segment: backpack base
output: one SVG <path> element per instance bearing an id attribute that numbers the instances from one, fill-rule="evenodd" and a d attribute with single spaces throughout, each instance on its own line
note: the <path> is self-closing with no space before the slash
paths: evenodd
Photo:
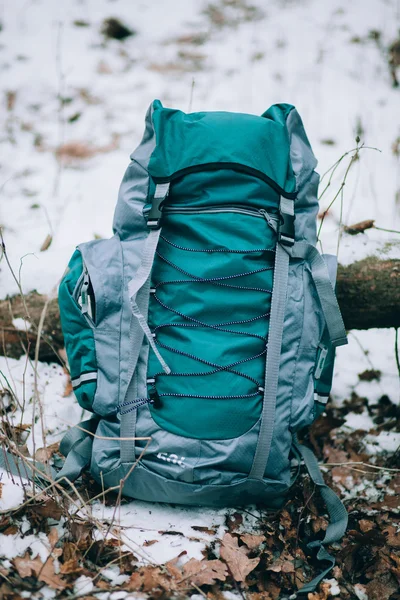
<path id="1" fill-rule="evenodd" d="M 242 506 L 255 503 L 260 504 L 268 510 L 275 511 L 281 508 L 285 502 L 288 491 L 290 487 L 278 481 L 268 480 L 259 480 L 247 478 L 230 485 L 203 485 L 172 480 L 152 472 L 138 463 L 124 484 L 123 489 L 123 495 L 140 500 L 191 505 L 198 505 L 216 507 Z M 132 467 L 130 463 L 122 464 L 102 477 L 105 488 L 118 486 Z"/>

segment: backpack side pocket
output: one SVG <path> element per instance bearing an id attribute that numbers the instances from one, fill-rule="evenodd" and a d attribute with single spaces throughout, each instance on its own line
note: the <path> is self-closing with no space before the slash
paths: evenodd
<path id="1" fill-rule="evenodd" d="M 97 366 L 94 334 L 95 300 L 88 273 L 83 261 L 81 252 L 76 249 L 68 265 L 67 270 L 59 286 L 58 298 L 61 322 L 70 369 L 72 386 L 79 403 L 85 410 L 91 410 L 97 386 Z"/>
<path id="2" fill-rule="evenodd" d="M 318 418 L 324 411 L 329 398 L 330 391 L 332 386 L 334 366 L 335 356 L 335 350 L 330 341 L 327 329 L 325 328 L 318 350 L 317 355 L 314 373 L 314 419 Z"/>

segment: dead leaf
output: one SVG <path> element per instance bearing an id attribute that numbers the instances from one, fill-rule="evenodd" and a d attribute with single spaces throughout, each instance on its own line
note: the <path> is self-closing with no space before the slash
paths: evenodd
<path id="1" fill-rule="evenodd" d="M 19 531 L 19 530 L 18 526 L 14 525 L 10 525 L 3 531 L 2 532 L 3 535 L 14 535 L 18 533 Z"/>
<path id="2" fill-rule="evenodd" d="M 243 524 L 243 517 L 241 513 L 237 512 L 227 516 L 227 526 L 230 532 L 235 532 L 238 527 Z"/>
<path id="3" fill-rule="evenodd" d="M 279 558 L 271 564 L 268 568 L 267 566 L 267 570 L 275 572 L 291 573 L 295 571 L 294 566 L 294 562 L 284 558 Z"/>
<path id="4" fill-rule="evenodd" d="M 319 592 L 313 593 L 309 593 L 308 596 L 308 600 L 327 600 L 331 595 L 330 591 L 331 589 L 331 584 L 328 582 L 322 582 L 319 587 Z"/>
<path id="5" fill-rule="evenodd" d="M 148 540 L 147 542 L 147 540 L 143 543 L 143 547 L 148 547 L 158 542 L 158 540 Z"/>
<path id="6" fill-rule="evenodd" d="M 254 550 L 258 548 L 266 539 L 264 535 L 256 535 L 254 534 L 246 533 L 240 536 L 240 537 L 242 541 L 250 550 Z"/>
<path id="7" fill-rule="evenodd" d="M 215 560 L 199 560 L 192 558 L 183 566 L 181 579 L 178 583 L 185 581 L 189 581 L 191 583 L 198 586 L 205 585 L 212 585 L 217 582 L 215 580 L 225 581 L 228 574 L 227 566 L 221 561 L 217 559 Z"/>
<path id="8" fill-rule="evenodd" d="M 47 463 L 54 454 L 56 452 L 58 452 L 59 448 L 59 442 L 50 445 L 45 448 L 39 448 L 35 453 L 35 459 L 39 462 L 43 463 Z"/>
<path id="9" fill-rule="evenodd" d="M 55 573 L 54 564 L 54 559 L 50 557 L 47 560 L 42 569 L 38 574 L 38 579 L 46 584 L 53 589 L 59 590 L 63 590 L 67 585 L 67 583 L 61 579 L 59 575 Z"/>
<path id="10" fill-rule="evenodd" d="M 360 233 L 362 233 L 366 230 L 374 227 L 374 222 L 376 221 L 369 219 L 371 220 L 365 220 L 350 226 L 344 226 L 344 231 L 349 234 L 352 235 L 356 235 Z"/>
<path id="11" fill-rule="evenodd" d="M 201 526 L 191 526 L 192 529 L 196 531 L 197 531 L 211 535 L 215 535 L 216 534 L 216 530 L 211 529 L 207 527 Z"/>
<path id="12" fill-rule="evenodd" d="M 375 527 L 375 525 L 373 522 L 366 519 L 362 519 L 358 522 L 361 532 L 364 533 L 365 533 L 369 531 Z"/>
<path id="13" fill-rule="evenodd" d="M 382 530 L 382 533 L 386 535 L 387 539 L 387 544 L 391 547 L 396 548 L 400 548 L 400 533 L 395 526 L 388 526 L 388 527 Z"/>
<path id="14" fill-rule="evenodd" d="M 394 592 L 398 591 L 398 585 L 394 579 L 390 572 L 384 574 L 370 582 L 366 585 L 366 589 L 367 595 L 369 600 L 387 600 L 391 597 Z"/>
<path id="15" fill-rule="evenodd" d="M 64 390 L 63 397 L 67 397 L 71 395 L 73 391 L 73 389 L 71 379 L 69 376 Z"/>
<path id="16" fill-rule="evenodd" d="M 40 252 L 43 252 L 47 250 L 50 246 L 52 242 L 53 238 L 51 234 L 48 234 L 45 239 L 40 248 Z"/>
<path id="17" fill-rule="evenodd" d="M 64 513 L 63 509 L 55 500 L 51 499 L 47 499 L 44 503 L 38 504 L 32 504 L 30 508 L 34 513 L 43 517 L 48 518 L 52 518 L 58 521 Z"/>
<path id="18" fill-rule="evenodd" d="M 258 557 L 249 559 L 247 555 L 249 551 L 246 546 L 238 547 L 238 539 L 227 532 L 222 541 L 220 551 L 221 558 L 225 560 L 232 574 L 233 578 L 237 581 L 244 581 L 249 573 L 256 568 L 260 560 Z"/>
<path id="19" fill-rule="evenodd" d="M 60 573 L 66 575 L 74 574 L 78 574 L 82 572 L 83 568 L 79 565 L 79 562 L 75 559 L 70 559 L 65 562 L 61 565 L 60 566 Z"/>
<path id="20" fill-rule="evenodd" d="M 16 557 L 13 561 L 15 567 L 17 571 L 21 578 L 31 577 L 29 576 L 35 575 L 39 572 L 43 565 L 43 564 L 39 557 L 32 559 L 28 552 L 22 557 Z"/>
<path id="21" fill-rule="evenodd" d="M 149 567 L 144 567 L 132 574 L 131 578 L 127 584 L 126 589 L 133 591 L 137 591 L 150 592 L 158 588 L 170 591 L 174 589 L 176 585 L 173 579 L 169 576 L 161 571 L 161 567 L 155 567 L 147 566 Z"/>

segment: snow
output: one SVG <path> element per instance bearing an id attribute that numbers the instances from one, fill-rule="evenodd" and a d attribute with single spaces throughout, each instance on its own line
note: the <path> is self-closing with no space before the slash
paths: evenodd
<path id="1" fill-rule="evenodd" d="M 11 559 L 17 556 L 23 556 L 28 549 L 30 549 L 32 559 L 39 556 L 43 563 L 48 557 L 51 550 L 51 546 L 46 534 L 41 532 L 36 535 L 32 534 L 27 536 L 21 537 L 19 533 L 17 533 L 10 535 L 0 534 L 0 547 L 2 550 L 2 558 Z"/>
<path id="2" fill-rule="evenodd" d="M 38 363 L 36 382 L 35 381 L 35 366 L 33 362 L 27 361 L 26 357 L 22 357 L 18 360 L 7 358 L 0 356 L 0 382 L 5 389 L 10 389 L 19 402 L 15 407 L 15 411 L 9 418 L 13 424 L 31 425 L 34 411 L 38 414 L 38 406 L 34 406 L 34 399 L 37 395 L 43 407 L 44 418 L 46 425 L 46 440 L 48 445 L 60 440 L 62 436 L 69 427 L 74 425 L 81 420 L 84 413 L 72 395 L 64 397 L 65 390 L 68 380 L 67 374 L 60 365 L 54 364 Z M 26 444 L 32 456 L 37 449 L 43 447 L 43 436 L 41 427 L 39 422 L 34 429 L 34 437 L 31 432 L 27 437 Z M 37 385 L 37 394 L 35 394 L 35 385 Z"/>
<path id="3" fill-rule="evenodd" d="M 345 418 L 345 422 L 342 427 L 347 428 L 351 430 L 361 430 L 368 431 L 374 428 L 374 424 L 366 409 L 361 414 L 357 414 L 352 412 L 348 413 Z"/>
<path id="4" fill-rule="evenodd" d="M 400 433 L 392 431 L 381 431 L 377 436 L 367 435 L 363 441 L 365 448 L 366 453 L 370 455 L 374 455 L 379 454 L 384 452 L 391 453 L 395 453 L 400 447 Z"/>
<path id="5" fill-rule="evenodd" d="M 102 576 L 106 577 L 114 587 L 116 585 L 121 585 L 126 582 L 130 579 L 129 575 L 120 574 L 120 570 L 118 566 L 114 565 L 109 567 L 102 570 Z"/>
<path id="6" fill-rule="evenodd" d="M 13 325 L 17 330 L 24 331 L 29 331 L 31 327 L 31 323 L 27 320 L 22 318 L 15 318 L 11 320 Z"/>
<path id="7" fill-rule="evenodd" d="M 92 591 L 94 587 L 93 583 L 92 578 L 82 575 L 76 579 L 74 586 L 74 593 L 77 595 L 85 595 L 85 594 L 89 595 Z"/>
<path id="8" fill-rule="evenodd" d="M 368 594 L 367 594 L 365 586 L 357 583 L 354 587 L 354 592 L 358 599 L 359 600 L 368 600 Z"/>
<path id="9" fill-rule="evenodd" d="M 134 501 L 120 506 L 114 517 L 114 506 L 106 507 L 100 502 L 92 505 L 92 516 L 104 523 L 110 522 L 114 518 L 114 527 L 119 528 L 125 551 L 130 550 L 137 556 L 139 562 L 145 564 L 162 564 L 178 556 L 182 551 L 186 552 L 186 559 L 195 558 L 199 560 L 203 559 L 202 551 L 215 539 L 221 539 L 226 529 L 225 523 L 228 514 L 235 512 L 233 509 L 215 509 L 204 507 L 200 508 Z M 243 514 L 243 522 L 240 529 L 249 532 L 258 532 L 257 524 L 259 518 L 249 507 L 249 513 Z M 203 527 L 215 531 L 215 534 L 198 531 L 192 527 Z M 99 539 L 103 535 L 99 531 Z M 149 546 L 147 542 L 154 542 Z"/>
<path id="10" fill-rule="evenodd" d="M 193 0 L 141 0 L 112 2 L 96 0 L 62 2 L 16 0 L 2 5 L 1 91 L 13 106 L 7 111 L 4 99 L 0 110 L 1 139 L 0 183 L 2 198 L 0 216 L 7 253 L 24 292 L 53 293 L 78 242 L 112 235 L 112 220 L 118 187 L 132 151 L 142 137 L 145 111 L 156 96 L 167 106 L 188 110 L 231 110 L 261 114 L 272 102 L 294 103 L 302 116 L 322 174 L 345 153 L 355 147 L 356 133 L 364 144 L 381 150 L 360 149 L 360 159 L 353 164 L 344 188 L 343 223 L 348 224 L 374 218 L 377 226 L 400 231 L 400 214 L 397 197 L 400 187 L 400 163 L 392 148 L 399 134 L 399 91 L 392 88 L 383 50 L 368 36 L 370 30 L 380 31 L 382 48 L 396 38 L 399 18 L 397 0 L 356 0 L 347 4 L 341 0 L 286 2 L 253 0 L 264 11 L 264 19 L 221 28 L 211 25 L 201 10 L 207 3 Z M 186 550 L 188 558 L 201 558 L 204 547 L 224 530 L 227 511 L 130 502 L 117 511 L 124 543 L 144 562 L 160 564 Z M 0 357 L 0 380 L 3 388 L 13 393 L 2 397 L 13 423 L 31 425 L 38 413 L 38 397 L 43 407 L 47 444 L 59 440 L 67 428 L 85 417 L 72 395 L 64 396 L 68 378 L 60 365 L 40 363 L 36 366 L 25 358 L 16 360 Z M 375 404 L 384 393 L 396 404 L 400 401 L 399 377 L 394 359 L 394 330 L 351 331 L 348 346 L 338 349 L 333 394 L 334 404 L 341 405 L 353 392 Z M 339 250 L 340 263 L 348 264 L 372 254 L 387 258 L 400 257 L 400 235 L 372 229 L 359 236 L 342 235 Z M 371 455 L 396 451 L 400 434 L 382 431 L 378 436 L 368 434 L 374 425 L 366 410 L 360 415 L 348 414 L 344 428 L 365 430 L 365 449 Z M 0 542 L 7 558 L 23 554 L 27 548 L 44 558 L 48 555 L 47 536 L 41 534 L 6 536 Z M 99 33 L 102 19 L 112 16 L 120 18 L 138 33 L 124 42 L 104 41 Z M 340 197 L 321 226 L 323 251 L 336 252 L 339 227 Z M 72 160 L 60 169 L 55 156 L 56 147 L 74 141 L 100 151 L 81 161 Z M 4 474 L 0 511 L 22 503 L 23 488 Z M 0 264 L 1 298 L 18 293 L 18 286 L 3 259 Z M 321 211 L 329 205 L 340 185 L 351 154 L 344 159 L 321 202 Z M 25 441 L 31 454 L 44 444 L 39 418 Z M 203 46 L 176 44 L 177 37 L 203 31 L 209 37 Z M 91 593 L 93 582 L 83 575 L 75 583 L 74 594 Z M 372 367 L 381 371 L 380 381 L 362 382 L 357 374 Z M 94 504 L 93 515 L 104 522 L 112 518 L 113 508 Z M 199 71 L 183 53 L 201 54 Z M 192 529 L 192 524 L 215 529 L 215 537 Z M 246 517 L 243 530 L 256 529 L 257 520 Z M 29 327 L 29 322 L 19 318 L 13 321 L 19 331 Z M 373 499 L 376 482 L 367 482 L 367 492 Z M 48 235 L 53 236 L 48 250 L 39 250 Z M 89 27 L 77 27 L 72 23 L 77 19 L 88 21 Z M 162 535 L 159 531 L 180 531 L 184 536 Z M 22 533 L 27 533 L 27 522 L 21 521 Z M 357 593 L 360 600 L 367 599 L 361 588 Z M 148 540 L 157 540 L 152 546 L 143 546 Z M 354 498 L 358 487 L 347 494 Z"/>
<path id="11" fill-rule="evenodd" d="M 1 490 L 0 499 L 0 511 L 7 510 L 15 508 L 21 504 L 24 498 L 24 492 L 23 487 L 19 479 L 11 476 L 4 470 L 0 468 L 0 486 Z"/>
<path id="12" fill-rule="evenodd" d="M 336 579 L 332 578 L 333 579 L 324 579 L 323 582 L 326 583 L 330 584 L 330 595 L 333 596 L 338 596 L 340 593 L 340 589 L 338 583 Z"/>

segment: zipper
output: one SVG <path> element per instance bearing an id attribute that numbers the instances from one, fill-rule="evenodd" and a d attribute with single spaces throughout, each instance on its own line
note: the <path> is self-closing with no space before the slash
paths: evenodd
<path id="1" fill-rule="evenodd" d="M 201 214 L 206 213 L 210 214 L 231 212 L 264 218 L 272 229 L 276 232 L 278 227 L 279 219 L 277 216 L 272 216 L 264 209 L 252 209 L 239 206 L 234 206 L 226 208 L 215 206 L 211 206 L 207 208 L 174 207 L 174 206 L 165 205 L 162 209 L 162 214 L 172 213 L 179 214 Z"/>
<path id="2" fill-rule="evenodd" d="M 77 300 L 81 310 L 82 315 L 92 324 L 94 324 L 95 300 L 93 292 L 91 285 L 89 273 L 85 263 L 83 261 L 83 271 L 81 276 L 77 284 L 78 289 Z"/>
<path id="3" fill-rule="evenodd" d="M 319 350 L 316 368 L 315 367 L 314 379 L 318 380 L 321 376 L 325 363 L 328 352 L 328 350 L 326 346 L 321 344 L 319 346 Z"/>
<path id="4" fill-rule="evenodd" d="M 90 282 L 89 278 L 89 274 L 85 263 L 83 263 L 83 279 L 82 286 L 80 292 L 81 306 L 81 310 L 82 314 L 89 314 L 89 308 L 88 291 Z"/>
<path id="5" fill-rule="evenodd" d="M 289 199 L 295 199 L 297 194 L 296 192 L 287 192 L 282 188 L 272 179 L 263 172 L 243 164 L 231 162 L 212 162 L 183 168 L 168 176 L 162 177 L 152 176 L 155 183 L 167 183 L 180 178 L 188 174 L 195 172 L 212 171 L 216 170 L 229 169 L 239 172 L 246 173 L 264 181 L 273 189 L 282 196 Z"/>

